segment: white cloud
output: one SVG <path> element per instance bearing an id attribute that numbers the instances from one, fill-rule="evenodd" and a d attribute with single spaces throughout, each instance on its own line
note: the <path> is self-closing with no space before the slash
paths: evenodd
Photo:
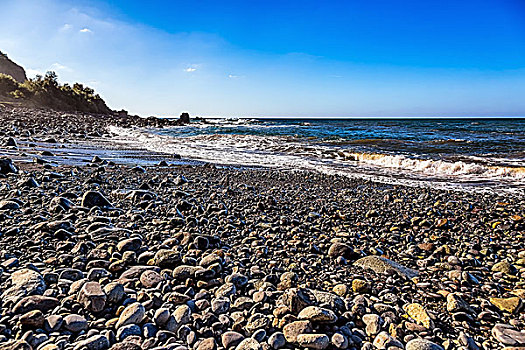
<path id="1" fill-rule="evenodd" d="M 29 68 L 27 69 L 26 70 L 26 76 L 27 74 L 28 78 L 33 78 L 37 76 L 35 75 L 43 75 L 43 73 L 39 70 Z"/>
<path id="2" fill-rule="evenodd" d="M 53 63 L 49 68 L 49 70 L 58 71 L 72 72 L 73 70 L 70 68 L 57 62 L 55 63 Z"/>
<path id="3" fill-rule="evenodd" d="M 84 28 L 79 31 L 82 33 L 93 33 L 91 32 L 93 31 L 88 28 Z"/>
<path id="4" fill-rule="evenodd" d="M 62 31 L 67 31 L 73 28 L 74 27 L 70 24 L 67 23 L 63 25 L 60 29 Z"/>
<path id="5" fill-rule="evenodd" d="M 191 73 L 196 71 L 198 69 L 194 67 L 189 67 L 183 70 L 186 72 L 187 72 Z"/>

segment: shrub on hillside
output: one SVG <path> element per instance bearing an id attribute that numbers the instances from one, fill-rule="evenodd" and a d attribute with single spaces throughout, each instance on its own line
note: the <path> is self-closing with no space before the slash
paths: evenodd
<path id="1" fill-rule="evenodd" d="M 88 87 L 84 87 L 82 84 L 76 83 L 72 86 L 65 84 L 61 85 L 58 81 L 57 76 L 55 72 L 47 72 L 43 77 L 38 75 L 33 79 L 26 80 L 23 84 L 19 84 L 15 90 L 10 93 L 11 96 L 20 99 L 29 101 L 38 106 L 50 108 L 57 110 L 68 111 L 77 111 L 93 113 L 111 113 L 111 111 L 99 95 L 95 94 L 94 90 Z"/>
<path id="2" fill-rule="evenodd" d="M 19 85 L 14 78 L 13 79 L 10 75 L 2 74 L 0 72 L 0 95 L 7 96 L 14 92 L 15 91 L 19 88 Z"/>

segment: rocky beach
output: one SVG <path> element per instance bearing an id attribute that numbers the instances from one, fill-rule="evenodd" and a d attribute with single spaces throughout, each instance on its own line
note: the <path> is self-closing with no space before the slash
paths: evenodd
<path id="1" fill-rule="evenodd" d="M 198 350 L 356 349 L 421 350 L 458 349 L 525 349 L 525 198 L 507 193 L 479 193 L 403 186 L 304 171 L 199 164 L 141 150 L 112 147 L 108 127 L 165 126 L 175 122 L 162 119 L 68 113 L 0 106 L 0 349 L 85 350 L 193 349 Z"/>

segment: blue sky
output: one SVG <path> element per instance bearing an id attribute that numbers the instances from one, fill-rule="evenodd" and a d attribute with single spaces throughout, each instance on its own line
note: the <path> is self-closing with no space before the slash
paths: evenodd
<path id="1" fill-rule="evenodd" d="M 448 1 L 349 1 L 198 1 L 136 1 L 0 0 L 0 11 L 4 20 L 0 24 L 0 49 L 26 68 L 31 75 L 54 69 L 64 83 L 79 81 L 95 88 L 114 110 L 122 108 L 141 115 L 177 115 L 183 111 L 202 116 L 323 116 L 331 117 L 416 116 L 497 116 L 525 115 L 525 2 L 520 0 Z"/>

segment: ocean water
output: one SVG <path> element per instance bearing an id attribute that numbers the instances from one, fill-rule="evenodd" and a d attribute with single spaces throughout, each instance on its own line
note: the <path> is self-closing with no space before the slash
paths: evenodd
<path id="1" fill-rule="evenodd" d="M 525 119 L 356 119 L 337 120 L 325 119 L 210 119 L 187 126 L 158 129 L 133 129 L 111 128 L 116 142 L 171 154 L 178 154 L 187 159 L 233 166 L 257 166 L 288 169 L 309 169 L 332 174 L 371 179 L 380 182 L 482 191 L 483 190 L 525 193 Z"/>

